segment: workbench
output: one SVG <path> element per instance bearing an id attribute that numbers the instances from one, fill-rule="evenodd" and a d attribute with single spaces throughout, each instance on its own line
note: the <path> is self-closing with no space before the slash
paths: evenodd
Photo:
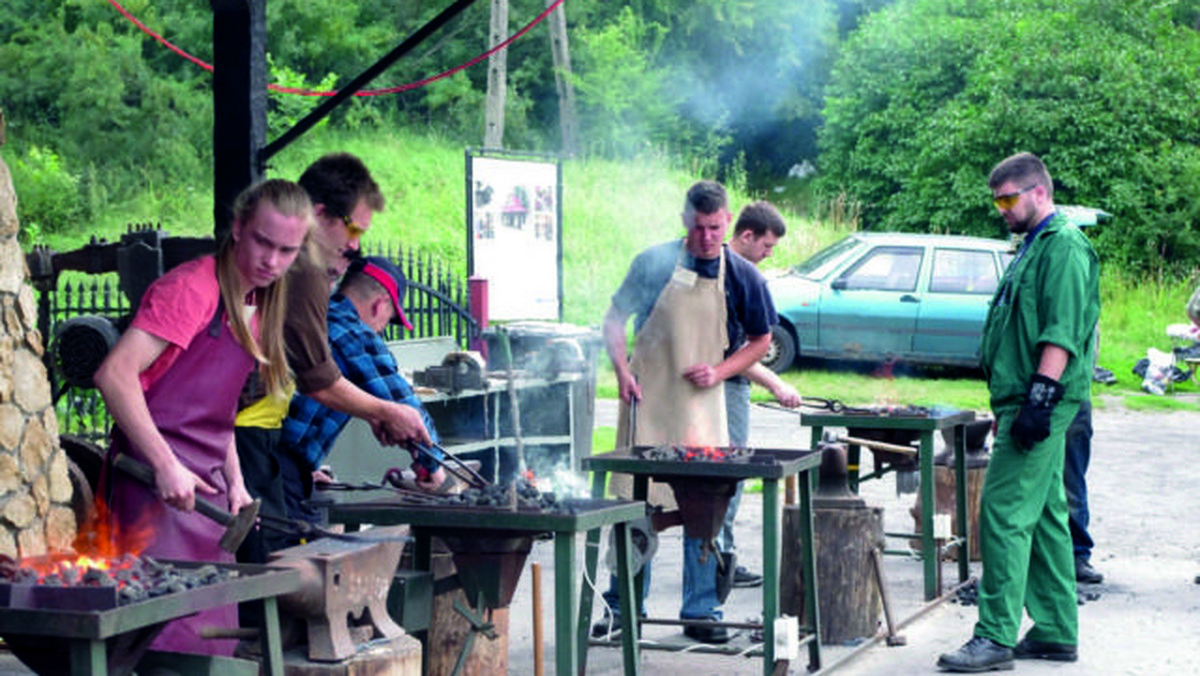
<path id="1" fill-rule="evenodd" d="M 813 541 L 812 493 L 821 459 L 820 452 L 808 450 L 766 450 L 761 462 L 672 462 L 640 459 L 628 448 L 581 459 L 583 468 L 593 472 L 593 496 L 603 497 L 608 472 L 621 472 L 633 475 L 633 499 L 639 501 L 647 500 L 650 479 L 663 480 L 672 477 L 742 481 L 753 478 L 761 478 L 763 487 L 763 578 L 763 673 L 768 676 L 776 672 L 775 620 L 780 617 L 779 584 L 782 528 L 780 490 L 780 479 L 798 475 L 803 577 L 806 590 L 805 609 L 810 622 L 803 628 L 807 634 L 801 642 L 809 648 L 809 672 L 819 671 L 821 665 L 819 604 Z M 639 635 L 642 622 L 677 623 L 669 620 L 644 620 L 622 601 L 621 608 L 622 639 Z M 587 642 L 592 605 L 592 590 L 585 589 L 580 602 L 579 637 L 581 655 Z M 588 533 L 585 558 L 586 578 L 595 581 L 598 563 L 600 531 Z M 632 594 L 640 606 L 643 572 L 630 577 L 619 569 L 618 587 L 623 597 Z M 725 646 L 702 645 L 689 648 L 692 652 L 730 652 Z M 635 673 L 626 661 L 626 675 Z M 673 649 L 658 644 L 646 648 Z"/>
<path id="2" fill-rule="evenodd" d="M 349 529 L 365 525 L 410 525 L 414 539 L 414 568 L 430 572 L 432 561 L 431 538 L 458 535 L 469 537 L 472 532 L 487 531 L 491 536 L 551 534 L 554 538 L 555 614 L 555 667 L 557 676 L 576 676 L 586 656 L 587 639 L 577 643 L 577 637 L 586 635 L 587 626 L 577 627 L 572 620 L 576 615 L 575 599 L 580 585 L 577 570 L 578 534 L 596 532 L 604 526 L 613 526 L 617 532 L 617 561 L 623 562 L 624 578 L 632 575 L 629 564 L 630 541 L 627 524 L 645 516 L 644 503 L 624 500 L 560 500 L 561 509 L 546 511 L 521 509 L 516 511 L 494 508 L 441 507 L 399 502 L 392 493 L 370 492 L 357 495 L 334 496 L 326 506 L 329 522 L 346 524 Z M 624 644 L 626 674 L 637 674 L 638 646 L 630 632 Z M 632 608 L 633 597 L 622 596 L 622 608 Z M 622 585 L 622 589 L 630 588 L 631 583 Z"/>
<path id="3" fill-rule="evenodd" d="M 890 537 L 920 538 L 924 578 L 924 601 L 931 601 L 941 596 L 940 555 L 934 517 L 936 513 L 933 437 L 935 431 L 951 427 L 955 430 L 954 463 L 958 533 L 952 543 L 956 545 L 960 583 L 969 579 L 969 534 L 965 451 L 966 445 L 966 425 L 976 419 L 973 411 L 934 409 L 927 415 L 911 415 L 865 414 L 849 412 L 801 413 L 800 425 L 812 427 L 812 443 L 816 448 L 826 427 L 839 427 L 871 429 L 899 429 L 919 432 L 920 444 L 918 454 L 920 499 L 922 504 L 921 533 L 886 533 Z M 847 455 L 848 484 L 851 491 L 857 494 L 860 478 L 861 446 L 850 442 Z M 877 471 L 868 478 L 878 478 L 881 473 Z"/>

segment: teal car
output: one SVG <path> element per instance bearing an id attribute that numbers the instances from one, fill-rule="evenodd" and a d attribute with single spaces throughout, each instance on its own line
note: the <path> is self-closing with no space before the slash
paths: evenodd
<path id="1" fill-rule="evenodd" d="M 1012 244 L 1006 240 L 960 236 L 862 232 L 852 234 L 792 268 L 769 276 L 768 285 L 781 321 L 773 330 L 771 346 L 762 362 L 777 373 L 789 369 L 798 356 L 867 361 L 895 361 L 975 367 L 979 366 L 978 348 L 989 302 L 1012 255 Z"/>

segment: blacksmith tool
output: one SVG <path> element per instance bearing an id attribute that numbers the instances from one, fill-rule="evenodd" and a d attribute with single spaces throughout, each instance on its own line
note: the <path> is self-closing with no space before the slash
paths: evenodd
<path id="1" fill-rule="evenodd" d="M 463 461 L 447 451 L 440 444 L 432 443 L 427 446 L 416 442 L 411 442 L 408 447 L 418 453 L 425 455 L 452 475 L 467 485 L 478 488 L 486 488 L 492 484 L 471 468 Z M 413 469 L 420 480 L 425 481 L 428 477 L 428 469 L 414 462 Z M 457 468 L 449 466 L 452 461 Z"/>
<path id="2" fill-rule="evenodd" d="M 235 553 L 258 520 L 261 501 L 257 500 L 244 507 L 234 516 L 197 495 L 195 499 L 195 510 L 203 516 L 226 528 L 218 544 L 224 551 Z M 156 487 L 154 472 L 149 466 L 125 454 L 118 454 L 112 462 L 116 467 L 134 479 L 152 489 Z"/>

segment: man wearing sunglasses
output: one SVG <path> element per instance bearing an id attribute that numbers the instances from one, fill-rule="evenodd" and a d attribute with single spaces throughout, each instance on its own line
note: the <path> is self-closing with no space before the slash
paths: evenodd
<path id="1" fill-rule="evenodd" d="M 327 322 L 332 286 L 346 271 L 353 257 L 357 259 L 361 236 L 369 229 L 373 215 L 385 208 L 384 196 L 362 160 L 351 154 L 337 153 L 323 156 L 305 170 L 298 182 L 310 194 L 316 215 L 316 227 L 311 233 L 310 244 L 287 273 L 288 311 L 284 327 L 284 340 L 296 391 L 335 411 L 366 420 L 385 444 L 403 444 L 410 441 L 428 445 L 431 436 L 416 408 L 372 395 L 349 381 L 341 372 L 331 352 Z M 264 397 L 252 376 L 243 392 L 236 428 L 237 449 L 243 465 L 244 478 L 251 495 L 262 500 L 261 512 L 268 516 L 286 517 L 285 494 L 281 469 L 296 464 L 280 444 L 281 425 L 287 413 L 291 393 L 283 397 Z M 284 539 L 268 534 L 251 534 L 239 553 L 240 562 L 265 563 L 266 554 L 286 544 Z M 439 470 L 430 482 L 439 486 L 445 475 Z"/>
<path id="2" fill-rule="evenodd" d="M 992 301 L 981 342 L 981 356 L 996 422 L 996 438 L 981 497 L 979 530 L 983 569 L 978 598 L 979 612 L 973 638 L 958 650 L 941 656 L 937 666 L 956 673 L 1011 669 L 1014 659 L 1077 660 L 1078 624 L 1074 559 L 1063 480 L 1065 433 L 1083 402 L 1089 399 L 1096 324 L 1099 316 L 1098 259 L 1086 237 L 1054 208 L 1052 183 L 1045 165 L 1033 154 L 1023 153 L 1005 159 L 993 169 L 988 182 L 995 204 L 1011 232 L 1024 238 Z M 1034 624 L 1018 643 L 1023 610 L 1028 613 Z"/>

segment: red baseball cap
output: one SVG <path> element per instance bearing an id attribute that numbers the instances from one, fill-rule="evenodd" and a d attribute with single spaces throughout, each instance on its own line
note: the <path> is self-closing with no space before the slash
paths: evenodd
<path id="1" fill-rule="evenodd" d="M 395 315 L 389 323 L 403 326 L 407 330 L 412 331 L 413 327 L 406 316 L 401 301 L 407 290 L 407 280 L 402 271 L 387 258 L 376 256 L 369 256 L 355 260 L 347 274 L 361 273 L 370 277 L 382 285 L 388 292 L 395 310 Z"/>

